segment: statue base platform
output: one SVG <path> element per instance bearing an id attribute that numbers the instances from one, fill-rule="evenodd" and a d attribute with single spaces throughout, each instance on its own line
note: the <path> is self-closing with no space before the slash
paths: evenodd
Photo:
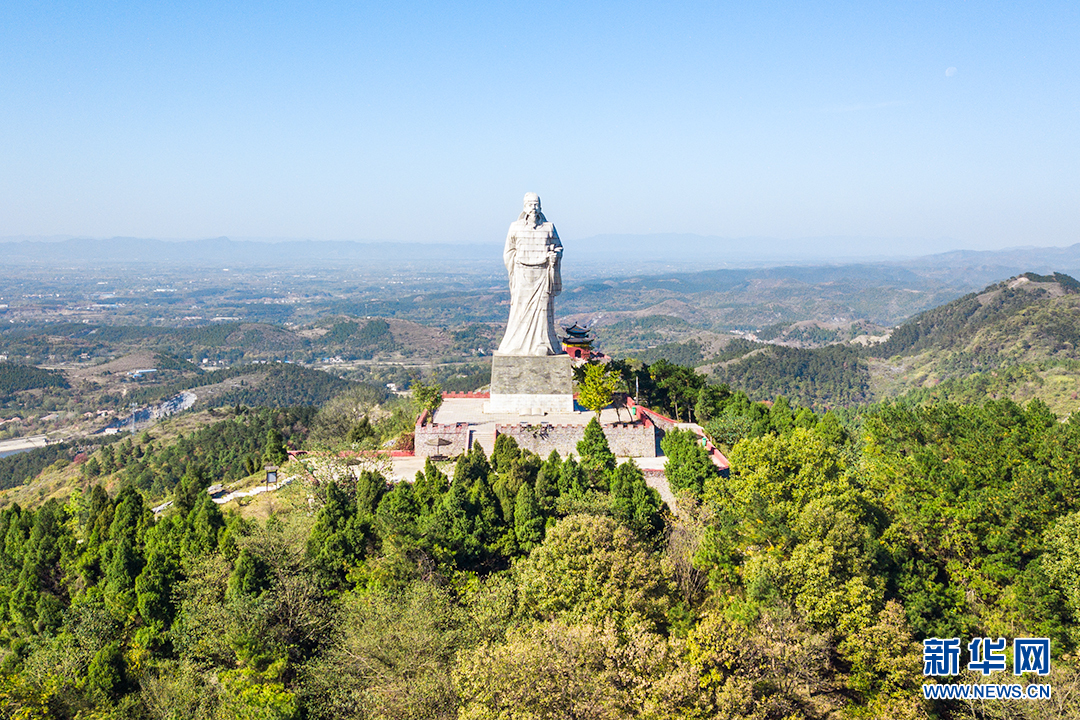
<path id="1" fill-rule="evenodd" d="M 514 356 L 495 353 L 493 357 L 490 399 L 483 409 L 485 413 L 496 414 L 542 415 L 548 413 L 565 413 L 574 411 L 572 365 L 570 356 L 565 354 L 549 356 Z"/>

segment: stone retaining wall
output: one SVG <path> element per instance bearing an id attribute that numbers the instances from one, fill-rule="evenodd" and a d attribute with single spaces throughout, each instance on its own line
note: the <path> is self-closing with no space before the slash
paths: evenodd
<path id="1" fill-rule="evenodd" d="M 459 455 L 469 450 L 469 424 L 462 422 L 454 424 L 417 424 L 414 430 L 414 455 L 420 457 L 431 457 L 435 456 L 450 457 Z M 439 444 L 440 439 L 446 444 Z"/>
<path id="2" fill-rule="evenodd" d="M 529 450 L 545 458 L 554 450 L 564 457 L 570 453 L 576 453 L 577 445 L 584 437 L 585 425 L 514 424 L 510 425 L 496 425 L 496 435 L 510 435 L 520 447 Z M 630 457 L 654 457 L 658 455 L 658 435 L 654 425 L 647 423 L 621 423 L 602 426 L 612 452 L 617 456 Z"/>
<path id="3" fill-rule="evenodd" d="M 603 428 L 612 452 L 617 456 L 624 457 L 655 457 L 660 455 L 659 446 L 659 434 L 657 429 L 651 422 L 608 425 Z"/>

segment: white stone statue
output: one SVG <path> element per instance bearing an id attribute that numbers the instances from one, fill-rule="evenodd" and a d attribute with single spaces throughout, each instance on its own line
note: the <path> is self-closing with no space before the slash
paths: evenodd
<path id="1" fill-rule="evenodd" d="M 560 269 L 562 248 L 555 226 L 542 215 L 539 195 L 529 192 L 524 199 L 524 208 L 518 219 L 509 227 L 504 250 L 504 263 L 508 271 L 511 305 L 507 329 L 497 352 L 505 355 L 528 356 L 543 356 L 564 354 L 555 330 L 553 298 L 562 290 Z"/>

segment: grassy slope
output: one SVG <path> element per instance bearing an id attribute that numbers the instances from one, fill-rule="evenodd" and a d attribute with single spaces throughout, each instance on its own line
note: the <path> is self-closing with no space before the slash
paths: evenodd
<path id="1" fill-rule="evenodd" d="M 895 331 L 889 341 L 870 350 L 871 391 L 877 399 L 909 394 L 911 400 L 950 399 L 971 401 L 985 397 L 1009 397 L 1018 401 L 1042 398 L 1058 415 L 1066 415 L 1080 406 L 1076 396 L 1080 371 L 1080 284 L 1067 275 L 1043 276 L 1024 274 L 916 316 Z"/>
<path id="2" fill-rule="evenodd" d="M 47 468 L 29 483 L 0 491 L 0 508 L 17 502 L 22 507 L 34 507 L 52 498 L 62 502 L 73 493 L 88 486 L 81 472 L 81 464 L 61 462 Z M 166 419 L 153 427 L 150 431 L 155 443 L 161 446 L 171 444 L 181 434 L 189 435 L 201 428 L 227 418 L 228 412 L 224 410 L 213 409 L 200 412 L 183 413 Z M 111 493 L 115 493 L 118 473 L 97 478 L 93 482 L 103 484 Z"/>
<path id="3" fill-rule="evenodd" d="M 1080 407 L 1076 396 L 1080 374 L 1080 283 L 1067 275 L 1042 276 L 1026 273 L 918 314 L 894 330 L 887 342 L 856 351 L 841 345 L 809 350 L 756 345 L 742 341 L 727 344 L 736 351 L 693 362 L 715 379 L 749 392 L 755 399 L 768 399 L 782 393 L 810 406 L 848 405 L 906 395 L 912 400 L 952 399 L 968 403 L 985 398 L 1008 397 L 1021 402 L 1039 397 L 1061 417 Z M 651 352 L 675 362 L 686 353 L 688 342 L 660 344 Z"/>

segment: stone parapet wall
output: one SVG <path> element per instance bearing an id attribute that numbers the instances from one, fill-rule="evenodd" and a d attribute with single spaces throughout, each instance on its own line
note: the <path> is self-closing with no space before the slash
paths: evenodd
<path id="1" fill-rule="evenodd" d="M 584 425 L 561 425 L 539 424 L 535 425 L 515 424 L 495 424 L 496 439 L 499 435 L 507 435 L 513 438 L 520 448 L 529 450 L 545 458 L 554 450 L 564 457 L 571 452 L 576 452 L 576 446 L 584 437 Z"/>
<path id="2" fill-rule="evenodd" d="M 460 455 L 469 449 L 469 424 L 462 422 L 454 424 L 417 424 L 414 430 L 414 455 L 420 457 L 432 457 L 436 456 L 449 457 Z"/>
<path id="3" fill-rule="evenodd" d="M 674 420 L 652 410 L 640 405 L 636 405 L 637 417 L 649 419 L 659 427 L 662 431 L 667 432 L 677 427 L 678 423 Z"/>
<path id="4" fill-rule="evenodd" d="M 496 426 L 496 435 L 507 435 L 513 438 L 521 448 L 529 450 L 545 458 L 554 450 L 563 456 L 577 452 L 577 444 L 584 439 L 585 425 L 515 424 L 500 425 Z M 658 455 L 658 436 L 656 428 L 650 423 L 620 423 L 603 426 L 604 434 L 613 453 L 621 457 L 654 457 Z"/>
<path id="5" fill-rule="evenodd" d="M 611 450 L 617 457 L 655 457 L 660 455 L 659 446 L 659 434 L 656 427 L 650 422 L 641 423 L 608 425 L 603 428 Z"/>
<path id="6" fill-rule="evenodd" d="M 695 423 L 680 423 L 659 413 L 639 405 L 635 405 L 632 399 L 628 399 L 628 406 L 636 410 L 637 417 L 641 418 L 644 422 L 652 421 L 661 430 L 660 437 L 665 433 L 677 428 L 686 429 L 696 434 L 700 439 L 703 446 L 713 462 L 723 475 L 729 471 L 730 464 L 728 460 L 719 449 L 715 447 L 701 426 Z M 663 454 L 658 451 L 657 455 Z"/>

